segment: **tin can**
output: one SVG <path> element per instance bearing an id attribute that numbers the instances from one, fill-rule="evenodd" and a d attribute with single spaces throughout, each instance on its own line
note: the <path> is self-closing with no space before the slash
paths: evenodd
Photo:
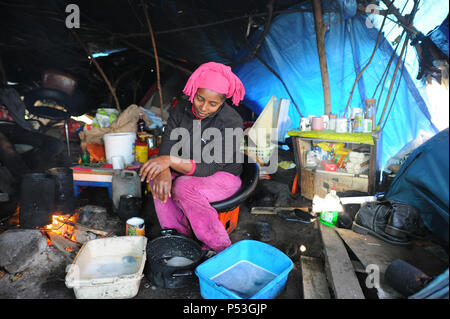
<path id="1" fill-rule="evenodd" d="M 363 126 L 364 132 L 372 132 L 372 119 L 364 119 L 363 122 Z"/>
<path id="2" fill-rule="evenodd" d="M 140 142 L 136 142 L 135 151 L 135 159 L 137 162 L 144 163 L 148 161 L 148 147 L 147 143 Z"/>
<path id="3" fill-rule="evenodd" d="M 356 113 L 354 119 L 354 132 L 362 132 L 364 131 L 363 124 L 363 117 L 362 113 Z"/>
<path id="4" fill-rule="evenodd" d="M 143 219 L 138 217 L 132 217 L 126 221 L 126 236 L 145 236 L 145 223 Z"/>
<path id="5" fill-rule="evenodd" d="M 347 119 L 343 118 L 338 118 L 340 119 L 336 119 L 336 132 L 339 133 L 347 133 L 348 131 L 348 124 Z"/>
<path id="6" fill-rule="evenodd" d="M 148 148 L 151 149 L 155 148 L 156 146 L 156 139 L 154 135 L 153 134 L 149 134 L 147 142 L 148 144 Z"/>
<path id="7" fill-rule="evenodd" d="M 349 133 L 353 133 L 354 127 L 354 120 L 349 118 L 347 122 L 347 132 Z"/>
<path id="8" fill-rule="evenodd" d="M 156 147 L 160 148 L 159 147 L 161 144 L 162 140 L 162 136 L 160 135 L 159 134 L 156 138 Z"/>
<path id="9" fill-rule="evenodd" d="M 336 125 L 337 119 L 335 118 L 330 118 L 329 121 L 328 129 L 332 131 L 336 131 Z"/>

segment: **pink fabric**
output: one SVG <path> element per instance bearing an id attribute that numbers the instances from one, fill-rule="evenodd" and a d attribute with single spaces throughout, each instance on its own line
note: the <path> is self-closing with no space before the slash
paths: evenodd
<path id="1" fill-rule="evenodd" d="M 215 202 L 231 197 L 241 186 L 241 178 L 227 172 L 219 171 L 212 175 L 207 177 L 188 176 L 184 175 L 177 177 L 173 174 L 172 197 L 168 199 L 166 203 L 162 203 L 158 198 L 154 199 L 154 203 L 160 226 L 164 229 L 176 229 L 179 233 L 189 237 L 195 237 L 201 241 L 208 247 L 214 251 L 219 252 L 231 245 L 229 236 L 224 226 L 218 218 L 218 213 L 210 204 L 210 202 Z"/>
<path id="2" fill-rule="evenodd" d="M 198 67 L 189 78 L 183 91 L 189 97 L 191 102 L 193 103 L 193 99 L 198 89 L 203 88 L 212 90 L 221 94 L 225 94 L 227 98 L 232 97 L 232 103 L 237 106 L 244 97 L 245 93 L 245 89 L 241 81 L 232 71 L 230 67 L 220 63 L 212 62 L 208 62 Z"/>

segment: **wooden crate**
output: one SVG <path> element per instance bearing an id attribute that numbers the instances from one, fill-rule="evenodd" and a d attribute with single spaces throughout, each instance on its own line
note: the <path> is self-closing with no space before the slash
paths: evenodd
<path id="1" fill-rule="evenodd" d="M 344 173 L 331 172 L 320 170 L 315 170 L 307 168 L 302 168 L 300 181 L 301 195 L 307 199 L 312 200 L 315 194 L 323 198 L 334 186 L 337 192 L 343 192 L 352 190 L 368 192 L 369 180 L 367 175 L 356 175 Z"/>
<path id="2" fill-rule="evenodd" d="M 330 172 L 319 169 L 306 167 L 306 158 L 307 152 L 311 150 L 311 139 L 308 139 L 296 137 L 294 140 L 295 160 L 299 177 L 299 183 L 301 195 L 307 199 L 312 200 L 315 194 L 323 198 L 334 186 L 337 192 L 343 192 L 351 190 L 366 192 L 369 192 L 369 175 L 359 175 L 340 172 Z M 360 144 L 352 144 L 350 148 L 352 149 L 355 147 L 360 148 L 364 146 Z M 315 142 L 324 141 L 316 139 Z"/>

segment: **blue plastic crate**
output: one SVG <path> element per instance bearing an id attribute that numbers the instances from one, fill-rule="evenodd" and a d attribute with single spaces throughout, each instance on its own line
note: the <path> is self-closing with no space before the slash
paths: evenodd
<path id="1" fill-rule="evenodd" d="M 199 279 L 200 287 L 200 292 L 203 298 L 208 299 L 271 299 L 276 297 L 285 286 L 288 276 L 293 267 L 293 263 L 289 257 L 276 248 L 268 244 L 262 242 L 251 240 L 243 240 L 234 244 L 201 264 L 196 268 L 195 272 Z M 226 281 L 229 275 L 230 281 Z"/>

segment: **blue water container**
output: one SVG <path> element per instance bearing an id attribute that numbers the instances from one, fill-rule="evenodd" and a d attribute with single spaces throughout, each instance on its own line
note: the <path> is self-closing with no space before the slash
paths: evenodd
<path id="1" fill-rule="evenodd" d="M 232 245 L 215 256 L 205 261 L 196 268 L 195 272 L 199 279 L 200 287 L 200 292 L 203 298 L 208 299 L 274 299 L 281 291 L 285 285 L 289 274 L 293 267 L 293 263 L 289 257 L 275 247 L 265 243 L 253 240 L 242 240 Z"/>

